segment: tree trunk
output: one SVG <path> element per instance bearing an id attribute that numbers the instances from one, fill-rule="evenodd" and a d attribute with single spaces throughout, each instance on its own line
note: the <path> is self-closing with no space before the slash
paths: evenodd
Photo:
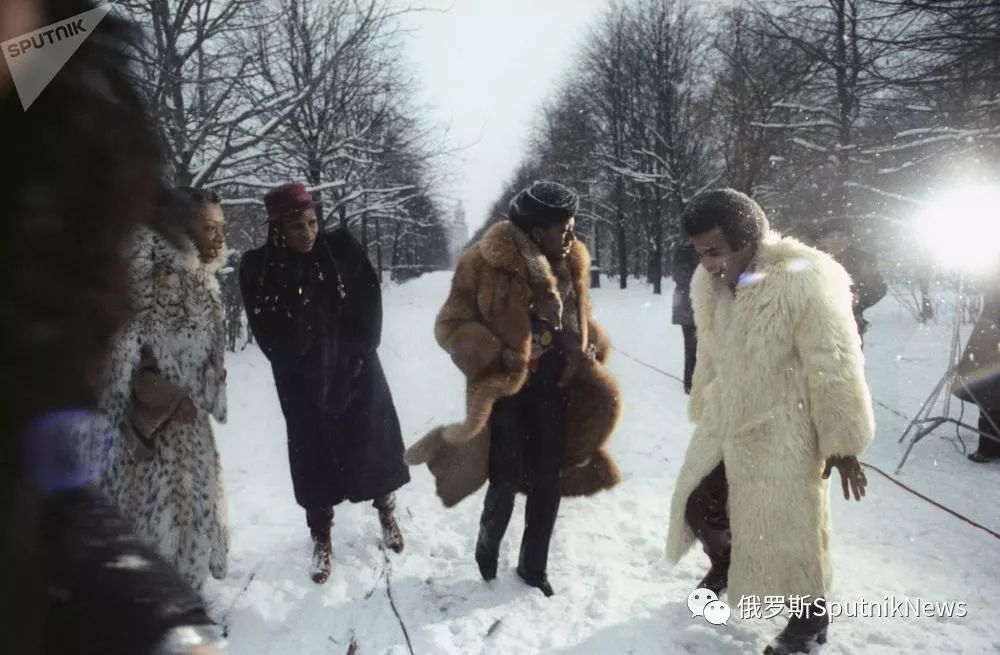
<path id="1" fill-rule="evenodd" d="M 191 186 L 194 178 L 193 174 L 185 164 L 179 162 L 175 168 L 174 177 L 174 184 L 177 186 Z"/>
<path id="2" fill-rule="evenodd" d="M 326 231 L 326 227 L 325 214 L 322 203 L 322 191 L 311 191 L 311 197 L 315 205 L 315 212 L 317 217 L 319 229 L 322 233 Z M 322 184 L 322 175 L 319 166 L 313 164 L 310 168 L 307 178 L 309 185 L 314 187 Z"/>
<path id="3" fill-rule="evenodd" d="M 918 283 L 920 292 L 921 300 L 920 315 L 922 324 L 926 324 L 929 321 L 934 318 L 934 312 L 930 297 L 930 283 L 931 279 L 929 274 L 921 274 L 918 279 Z"/>
<path id="4" fill-rule="evenodd" d="M 402 221 L 398 220 L 397 219 L 394 231 L 393 238 L 391 260 L 391 266 L 394 268 L 399 265 L 399 255 L 400 251 L 399 247 L 400 239 L 400 233 L 402 225 Z"/>
<path id="5" fill-rule="evenodd" d="M 375 219 L 376 241 L 376 258 L 378 279 L 379 279 L 380 284 L 383 280 L 382 242 L 381 239 L 381 215 L 376 215 Z"/>
<path id="6" fill-rule="evenodd" d="M 653 293 L 656 295 L 662 295 L 663 261 L 663 222 L 658 216 L 654 223 L 653 248 L 650 269 L 653 280 Z"/>
<path id="7" fill-rule="evenodd" d="M 848 31 L 845 0 L 835 0 L 834 7 L 836 14 L 836 37 L 834 41 L 836 61 L 835 79 L 838 102 L 838 130 L 837 175 L 833 209 L 835 216 L 847 218 L 848 203 L 848 183 L 850 176 L 850 147 L 852 139 L 852 125 L 853 87 L 848 69 L 849 65 L 847 51 L 849 35 Z"/>
<path id="8" fill-rule="evenodd" d="M 619 277 L 620 289 L 627 289 L 627 284 L 628 271 L 627 230 L 623 205 L 624 201 L 624 182 L 619 175 L 616 184 L 616 217 L 617 239 L 619 266 Z"/>

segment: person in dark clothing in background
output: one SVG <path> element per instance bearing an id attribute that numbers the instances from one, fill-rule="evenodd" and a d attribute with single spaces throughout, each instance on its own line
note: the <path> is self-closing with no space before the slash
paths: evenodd
<path id="1" fill-rule="evenodd" d="M 681 240 L 675 247 L 672 258 L 672 273 L 675 283 L 673 295 L 672 323 L 681 327 L 684 340 L 684 367 L 683 382 L 685 394 L 690 394 L 694 369 L 696 364 L 697 337 L 690 295 L 691 280 L 700 260 L 692 243 L 688 240 Z"/>
<path id="2" fill-rule="evenodd" d="M 107 499 L 92 485 L 76 455 L 80 433 L 111 429 L 96 410 L 102 375 L 115 333 L 130 316 L 127 265 L 122 254 L 131 230 L 152 213 L 152 202 L 161 170 L 156 137 L 125 72 L 128 31 L 123 22 L 108 15 L 66 63 L 27 111 L 23 110 L 5 63 L 0 62 L 0 142 L 11 165 L 0 178 L 4 237 L 0 242 L 0 273 L 5 281 L 0 290 L 0 380 L 7 396 L 0 406 L 0 506 L 2 510 L 0 620 L 5 652 L 21 655 L 96 653 L 107 655 L 218 653 L 201 600 L 166 563 L 139 542 Z M 95 8 L 90 0 L 0 2 L 0 42 Z"/>
<path id="3" fill-rule="evenodd" d="M 330 535 L 335 505 L 347 500 L 352 502 L 375 501 L 386 547 L 400 553 L 405 545 L 395 515 L 394 492 L 409 481 L 399 421 L 377 351 L 381 339 L 382 313 L 380 284 L 363 247 L 345 228 L 320 234 L 312 199 L 303 184 L 291 183 L 273 189 L 264 197 L 269 219 L 267 244 L 246 253 L 240 264 L 239 280 L 251 332 L 270 362 L 287 428 L 289 457 L 296 501 L 304 509 L 315 547 L 311 574 L 315 582 L 324 583 L 330 575 L 332 550 Z"/>
<path id="4" fill-rule="evenodd" d="M 977 450 L 967 456 L 972 461 L 978 463 L 1000 462 L 1000 389 L 1000 280 L 994 278 L 985 289 L 983 307 L 958 366 L 956 380 L 951 391 L 962 400 L 978 405 L 979 411 L 978 429 L 980 433 Z"/>
<path id="5" fill-rule="evenodd" d="M 853 308 L 859 334 L 863 337 L 870 323 L 864 318 L 863 313 L 882 299 L 887 294 L 887 286 L 879 270 L 876 256 L 860 248 L 854 239 L 850 224 L 846 219 L 830 219 L 819 225 L 816 232 L 817 238 L 816 247 L 830 255 L 845 269 L 852 279 Z"/>

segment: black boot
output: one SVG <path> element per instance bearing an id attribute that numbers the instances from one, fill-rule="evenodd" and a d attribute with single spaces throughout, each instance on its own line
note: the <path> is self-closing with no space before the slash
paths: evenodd
<path id="1" fill-rule="evenodd" d="M 728 587 L 728 573 L 730 562 L 730 556 L 731 548 L 727 545 L 724 549 L 716 550 L 711 550 L 706 543 L 705 552 L 709 556 L 711 564 L 709 571 L 700 582 L 697 588 L 704 588 L 713 591 L 717 596 Z"/>
<path id="2" fill-rule="evenodd" d="M 534 572 L 525 565 L 524 560 L 524 549 L 522 546 L 521 557 L 517 569 L 517 573 L 522 580 L 528 585 L 539 589 L 546 597 L 550 597 L 554 595 L 554 591 L 548 579 L 546 571 L 538 572 Z"/>
<path id="3" fill-rule="evenodd" d="M 994 425 L 1000 424 L 1000 411 L 988 412 L 981 408 L 978 424 L 980 434 L 977 451 L 968 455 L 968 459 L 977 463 L 988 463 L 1000 461 L 1000 442 L 994 440 L 1000 438 Z"/>
<path id="4" fill-rule="evenodd" d="M 525 583 L 542 591 L 545 596 L 550 597 L 554 592 L 547 578 L 547 562 L 549 546 L 561 498 L 559 488 L 541 490 L 537 488 L 530 493 L 526 502 L 525 515 L 525 530 L 522 539 L 517 573 Z"/>
<path id="5" fill-rule="evenodd" d="M 726 506 L 728 498 L 728 487 L 726 482 L 724 465 L 720 465 L 702 481 L 690 496 L 686 508 L 685 517 L 695 535 L 703 545 L 704 550 L 711 562 L 710 569 L 697 588 L 709 588 L 718 595 L 728 586 L 728 573 L 731 556 L 731 534 Z"/>
<path id="6" fill-rule="evenodd" d="M 765 648 L 764 655 L 789 655 L 797 653 L 809 653 L 814 644 L 826 644 L 829 621 L 829 617 L 824 604 L 820 601 L 807 606 L 805 612 L 800 616 L 792 616 L 786 626 L 773 642 Z"/>
<path id="7" fill-rule="evenodd" d="M 484 580 L 488 581 L 496 579 L 500 545 L 510 519 L 514 504 L 515 490 L 505 485 L 490 483 L 487 491 L 480 523 L 480 529 L 476 545 L 475 557 L 481 574 Z"/>

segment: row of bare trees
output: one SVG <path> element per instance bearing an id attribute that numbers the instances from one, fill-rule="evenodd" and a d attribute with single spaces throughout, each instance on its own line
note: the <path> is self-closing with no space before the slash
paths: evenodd
<path id="1" fill-rule="evenodd" d="M 788 0 L 709 6 L 687 0 L 623 0 L 612 4 L 589 34 L 574 68 L 540 113 L 530 153 L 493 208 L 491 220 L 504 215 L 504 201 L 517 188 L 539 176 L 561 179 L 581 191 L 580 229 L 603 268 L 615 271 L 623 289 L 630 275 L 648 276 L 657 293 L 669 247 L 678 236 L 677 217 L 690 197 L 705 187 L 726 184 L 758 197 L 780 229 L 792 230 L 835 216 L 852 220 L 857 239 L 907 245 L 905 226 L 928 192 L 950 182 L 998 177 L 1000 129 L 1000 0 Z M 894 254 L 905 265 L 905 252 Z"/>
<path id="2" fill-rule="evenodd" d="M 219 189 L 230 208 L 231 241 L 240 250 L 263 239 L 261 197 L 268 188 L 289 180 L 301 180 L 310 188 L 326 224 L 349 227 L 363 240 L 379 269 L 440 266 L 448 264 L 448 211 L 437 198 L 434 158 L 443 153 L 443 138 L 418 119 L 413 81 L 401 53 L 402 17 L 407 11 L 386 0 L 121 0 L 116 6 L 143 30 L 136 46 L 136 78 L 158 125 L 174 183 Z"/>

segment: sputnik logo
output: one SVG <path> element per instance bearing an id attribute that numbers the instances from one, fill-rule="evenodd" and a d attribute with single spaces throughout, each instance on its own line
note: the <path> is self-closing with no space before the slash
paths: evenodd
<path id="1" fill-rule="evenodd" d="M 30 107 L 70 58 L 111 10 L 112 4 L 106 4 L 0 43 L 4 56 L 25 111 Z"/>

